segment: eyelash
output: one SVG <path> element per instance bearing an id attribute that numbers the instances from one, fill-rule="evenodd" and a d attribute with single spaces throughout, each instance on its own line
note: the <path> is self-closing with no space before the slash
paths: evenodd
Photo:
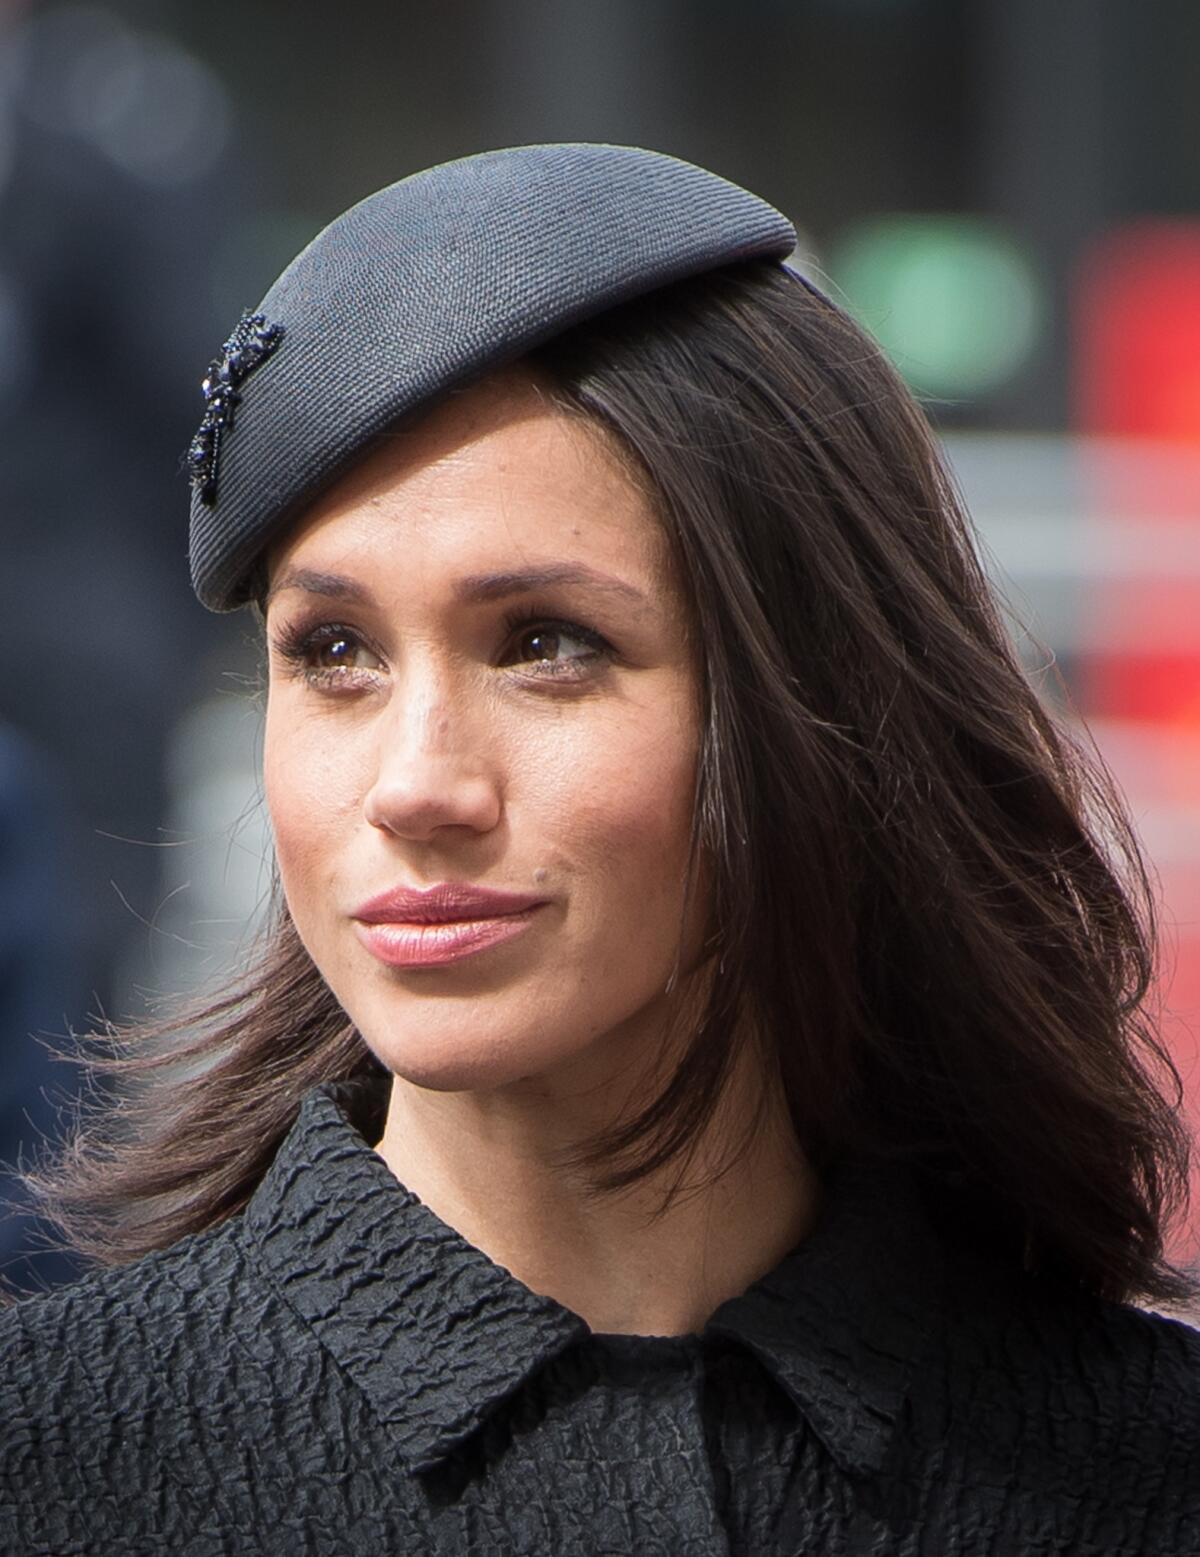
<path id="1" fill-rule="evenodd" d="M 352 667 L 340 668 L 314 665 L 311 658 L 324 647 L 342 641 L 370 649 L 369 643 L 356 629 L 336 622 L 322 622 L 315 625 L 300 623 L 284 625 L 273 637 L 275 653 L 312 687 L 319 690 L 354 690 L 370 683 L 365 678 L 373 678 L 376 673 Z M 598 632 L 579 623 L 529 608 L 513 608 L 502 616 L 506 642 L 515 635 L 520 636 L 535 627 L 564 634 L 587 646 L 588 653 L 563 661 L 528 661 L 529 665 L 540 665 L 546 668 L 526 673 L 524 680 L 533 679 L 578 682 L 585 678 L 567 666 L 595 666 L 598 662 L 612 658 L 612 646 Z M 551 668 L 560 663 L 563 669 Z"/>

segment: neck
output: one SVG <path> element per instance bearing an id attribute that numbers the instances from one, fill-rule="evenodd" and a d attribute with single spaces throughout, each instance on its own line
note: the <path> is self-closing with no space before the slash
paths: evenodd
<path id="1" fill-rule="evenodd" d="M 540 1080 L 492 1092 L 437 1093 L 394 1077 L 385 1131 L 377 1149 L 397 1177 L 437 1215 L 533 1291 L 551 1297 L 584 1318 L 594 1332 L 673 1336 L 698 1331 L 717 1307 L 767 1273 L 808 1232 L 815 1209 L 816 1184 L 798 1149 L 780 1091 L 765 1090 L 752 1062 L 746 1060 L 731 1080 L 687 1167 L 684 1190 L 663 1209 L 664 1197 L 680 1173 L 669 1165 L 621 1193 L 595 1193 L 581 1174 L 563 1170 L 563 1152 L 606 1123 L 594 1089 L 574 1094 Z M 745 1139 L 750 1144 L 729 1166 L 729 1147 Z"/>

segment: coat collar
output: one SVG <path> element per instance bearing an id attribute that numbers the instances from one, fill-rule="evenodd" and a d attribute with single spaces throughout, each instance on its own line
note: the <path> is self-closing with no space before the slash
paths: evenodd
<path id="1" fill-rule="evenodd" d="M 724 1303 L 710 1319 L 705 1332 L 737 1338 L 750 1348 L 782 1386 L 843 1471 L 860 1476 L 880 1471 L 920 1361 L 937 1328 L 943 1307 L 944 1255 L 923 1210 L 915 1177 L 895 1165 L 854 1161 L 825 1176 L 817 1224 L 802 1244 L 745 1293 Z"/>
<path id="2" fill-rule="evenodd" d="M 246 1223 L 277 1289 L 371 1400 L 413 1470 L 428 1470 L 479 1427 L 495 1406 L 549 1359 L 589 1333 L 585 1321 L 548 1298 L 537 1296 L 432 1213 L 398 1181 L 348 1117 L 357 1099 L 353 1088 L 320 1088 L 306 1097 L 298 1117 L 246 1211 Z"/>
<path id="3" fill-rule="evenodd" d="M 554 1357 L 591 1336 L 585 1320 L 550 1298 L 537 1295 L 442 1221 L 398 1181 L 355 1125 L 377 1103 L 379 1082 L 322 1087 L 310 1094 L 244 1215 L 269 1280 L 373 1403 L 412 1471 L 430 1470 L 479 1427 L 500 1402 Z M 939 1281 L 938 1249 L 907 1177 L 857 1165 L 828 1176 L 815 1231 L 767 1276 L 716 1310 L 703 1335 L 742 1343 L 771 1371 L 843 1470 L 864 1475 L 880 1468 L 918 1360 L 935 1321 Z"/>

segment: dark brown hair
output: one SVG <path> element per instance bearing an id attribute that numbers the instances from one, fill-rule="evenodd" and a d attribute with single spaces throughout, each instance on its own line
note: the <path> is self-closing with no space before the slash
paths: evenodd
<path id="1" fill-rule="evenodd" d="M 953 1190 L 995 1249 L 1101 1296 L 1182 1297 L 1189 1285 L 1163 1258 L 1164 1225 L 1186 1196 L 1188 1153 L 1176 1077 L 1151 1015 L 1154 914 L 1146 871 L 1118 795 L 1097 757 L 1061 730 L 1022 670 L 974 551 L 971 531 L 924 416 L 876 347 L 839 309 L 786 269 L 755 263 L 688 281 L 575 328 L 531 358 L 561 404 L 604 425 L 650 486 L 683 574 L 701 647 L 704 720 L 692 854 L 711 862 L 717 970 L 704 1014 L 674 1075 L 641 1114 L 584 1153 L 607 1189 L 682 1158 L 717 1105 L 736 1043 L 764 1042 L 782 1075 L 798 1141 L 818 1168 L 852 1152 L 905 1159 Z M 244 1206 L 312 1085 L 380 1070 L 310 961 L 280 900 L 257 964 L 223 997 L 155 1025 L 109 1032 L 97 1065 L 113 1086 L 36 1188 L 76 1246 L 104 1263 L 126 1260 L 220 1221 Z"/>

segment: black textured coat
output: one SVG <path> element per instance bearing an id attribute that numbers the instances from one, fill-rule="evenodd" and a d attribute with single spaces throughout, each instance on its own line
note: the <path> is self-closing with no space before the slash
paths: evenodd
<path id="1" fill-rule="evenodd" d="M 0 1321 L 0 1550 L 2 1554 L 289 1553 L 714 1554 L 718 1553 L 1047 1554 L 1200 1555 L 1200 1333 L 1130 1309 L 1069 1299 L 943 1239 L 905 1176 L 858 1168 L 832 1177 L 816 1231 L 765 1279 L 721 1307 L 698 1337 L 595 1336 L 577 1315 L 531 1292 L 455 1233 L 399 1185 L 351 1121 L 362 1103 L 352 1091 L 313 1093 L 245 1214 L 159 1254 L 11 1309 Z"/>

